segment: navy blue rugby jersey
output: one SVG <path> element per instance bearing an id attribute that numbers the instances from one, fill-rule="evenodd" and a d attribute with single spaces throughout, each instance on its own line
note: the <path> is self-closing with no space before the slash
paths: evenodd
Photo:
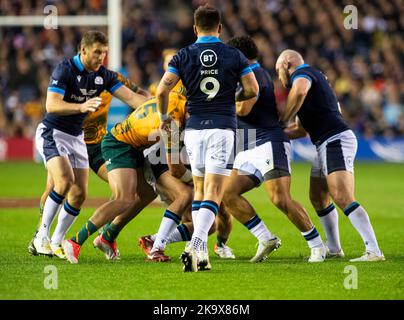
<path id="1" fill-rule="evenodd" d="M 279 117 L 276 106 L 276 101 L 273 82 L 267 71 L 261 67 L 259 63 L 250 64 L 250 67 L 253 71 L 259 85 L 259 97 L 248 115 L 244 116 L 237 116 L 238 129 L 244 129 L 244 147 L 247 148 L 254 145 L 258 146 L 269 141 L 284 142 L 288 142 L 289 140 L 281 127 Z M 253 140 L 254 134 L 256 138 L 255 141 L 250 141 Z"/>
<path id="2" fill-rule="evenodd" d="M 341 114 L 339 104 L 335 94 L 324 74 L 318 70 L 306 64 L 299 65 L 291 76 L 291 82 L 300 77 L 306 78 L 311 82 L 311 86 L 301 107 L 297 114 L 303 127 L 309 133 L 312 143 L 318 145 L 320 144 L 330 137 L 334 135 L 349 129 Z"/>
<path id="3" fill-rule="evenodd" d="M 219 38 L 211 36 L 198 37 L 198 40 L 193 44 L 180 50 L 169 63 L 168 71 L 173 73 L 179 76 L 187 90 L 187 110 L 190 116 L 187 121 L 186 129 L 236 129 L 237 125 L 235 105 L 235 96 L 239 79 L 243 76 L 252 71 L 248 64 L 247 58 L 237 49 L 222 43 Z"/>
<path id="4" fill-rule="evenodd" d="M 62 94 L 64 102 L 73 103 L 83 103 L 91 98 L 99 96 L 105 89 L 112 94 L 123 84 L 117 79 L 117 74 L 101 66 L 97 72 L 90 72 L 86 71 L 80 59 L 79 54 L 70 59 L 65 59 L 57 65 L 52 74 L 50 80 L 48 87 L 48 91 Z M 82 133 L 82 126 L 87 113 L 82 113 L 71 115 L 59 115 L 52 113 L 46 113 L 42 122 L 45 126 L 59 130 L 72 135 L 77 136 Z"/>

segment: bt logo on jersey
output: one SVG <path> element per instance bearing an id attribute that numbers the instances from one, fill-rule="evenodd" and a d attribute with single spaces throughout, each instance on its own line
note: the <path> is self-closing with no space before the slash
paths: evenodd
<path id="1" fill-rule="evenodd" d="M 200 56 L 200 60 L 201 64 L 205 67 L 211 67 L 215 65 L 217 61 L 217 57 L 216 53 L 212 50 L 211 49 L 207 49 L 202 52 Z"/>

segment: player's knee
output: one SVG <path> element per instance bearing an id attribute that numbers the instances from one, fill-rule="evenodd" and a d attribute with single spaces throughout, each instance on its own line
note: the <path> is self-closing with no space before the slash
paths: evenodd
<path id="1" fill-rule="evenodd" d="M 111 201 L 114 201 L 120 209 L 120 211 L 124 211 L 130 208 L 136 201 L 136 195 L 132 195 L 119 194 L 115 195 L 115 199 Z"/>
<path id="2" fill-rule="evenodd" d="M 214 201 L 220 201 L 222 198 L 225 190 L 224 190 L 222 185 L 215 185 L 210 183 L 208 184 L 207 185 L 204 194 L 204 198 L 207 199 L 211 199 Z"/>
<path id="3" fill-rule="evenodd" d="M 180 198 L 180 199 L 184 206 L 186 206 L 188 204 L 192 203 L 194 195 L 193 196 L 193 192 L 191 188 L 184 188 L 181 193 Z"/>
<path id="4" fill-rule="evenodd" d="M 354 197 L 353 197 L 349 194 L 347 194 L 343 192 L 334 192 L 336 193 L 332 195 L 333 200 L 337 206 L 343 210 L 345 208 L 350 204 L 355 201 Z"/>
<path id="5" fill-rule="evenodd" d="M 83 189 L 84 190 L 79 189 L 81 190 L 76 190 L 69 195 L 70 204 L 73 206 L 77 207 L 81 207 L 81 206 L 84 202 L 87 196 L 87 191 Z"/>
<path id="6" fill-rule="evenodd" d="M 74 180 L 72 177 L 68 176 L 62 176 L 64 177 L 60 177 L 60 179 L 56 179 L 55 182 L 54 189 L 57 193 L 61 195 L 66 196 L 69 191 L 73 185 L 74 184 Z"/>
<path id="7" fill-rule="evenodd" d="M 191 204 L 194 198 L 194 194 L 192 188 L 185 185 L 181 187 L 177 186 L 173 191 L 171 197 L 173 197 L 172 202 L 176 202 L 179 206 L 184 207 L 185 207 Z"/>

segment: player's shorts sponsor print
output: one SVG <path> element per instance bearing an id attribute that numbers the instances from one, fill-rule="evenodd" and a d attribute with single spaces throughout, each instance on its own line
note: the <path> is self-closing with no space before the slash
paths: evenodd
<path id="1" fill-rule="evenodd" d="M 234 144 L 235 140 L 235 134 L 233 130 L 215 129 L 193 130 L 185 130 L 185 136 L 184 141 L 190 164 L 193 175 L 202 177 L 207 173 L 224 175 L 229 176 L 234 162 L 234 152 L 235 148 Z"/>
<path id="2" fill-rule="evenodd" d="M 144 157 L 142 151 L 138 150 L 134 148 L 130 145 L 123 142 L 117 140 L 111 133 L 107 133 L 107 134 L 103 139 L 101 143 L 102 155 L 105 160 L 106 166 L 108 172 L 115 169 L 122 168 L 130 168 L 134 169 L 138 168 L 143 167 L 144 163 Z"/>
<path id="3" fill-rule="evenodd" d="M 90 168 L 94 171 L 93 172 L 97 173 L 99 169 L 105 162 L 105 161 L 102 155 L 101 145 L 101 141 L 100 143 L 92 144 L 86 144 L 89 161 Z"/>
<path id="4" fill-rule="evenodd" d="M 35 141 L 36 147 L 45 164 L 51 159 L 55 157 L 60 156 L 67 158 L 71 164 L 72 168 L 83 169 L 87 169 L 89 165 L 88 157 L 83 133 L 78 136 L 74 136 L 56 129 L 46 127 L 42 122 L 37 126 Z"/>
<path id="5" fill-rule="evenodd" d="M 290 164 L 291 160 L 291 146 L 289 142 L 273 142 L 269 141 L 251 149 L 239 152 L 236 157 L 234 163 L 233 168 L 238 170 L 238 174 L 247 175 L 251 177 L 256 183 L 258 185 L 265 181 L 278 178 L 284 176 L 290 176 L 291 170 Z"/>
<path id="6" fill-rule="evenodd" d="M 354 161 L 357 150 L 357 138 L 351 130 L 346 130 L 329 138 L 316 148 L 317 149 L 317 153 L 312 163 L 311 176 L 314 177 L 324 177 L 336 171 L 345 171 L 354 172 Z"/>

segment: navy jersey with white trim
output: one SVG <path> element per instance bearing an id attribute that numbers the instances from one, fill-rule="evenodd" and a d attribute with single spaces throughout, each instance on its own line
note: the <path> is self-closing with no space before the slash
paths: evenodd
<path id="1" fill-rule="evenodd" d="M 225 129 L 227 128 L 236 129 L 237 124 L 235 106 L 235 94 L 240 77 L 245 75 L 251 71 L 246 58 L 239 50 L 222 43 L 218 37 L 204 36 L 200 38 L 193 44 L 180 50 L 169 63 L 168 71 L 178 75 L 186 88 L 187 92 L 187 110 L 190 116 L 187 121 L 186 129 Z"/>
<path id="2" fill-rule="evenodd" d="M 327 79 L 323 73 L 307 64 L 303 64 L 298 66 L 291 76 L 292 84 L 297 78 L 302 77 L 307 79 L 311 82 L 311 86 L 300 109 L 297 114 L 305 130 L 309 133 L 311 140 L 314 144 L 318 145 L 325 141 L 328 138 L 334 135 L 349 129 L 349 128 L 342 116 L 337 98 Z"/>
<path id="3" fill-rule="evenodd" d="M 65 59 L 56 66 L 51 76 L 48 87 L 48 91 L 62 94 L 64 102 L 73 103 L 83 103 L 91 98 L 99 96 L 105 89 L 112 94 L 123 84 L 118 79 L 116 74 L 102 66 L 95 72 L 87 72 L 80 60 L 79 54 L 70 59 Z M 42 122 L 49 128 L 53 128 L 75 136 L 81 135 L 83 123 L 87 113 L 83 113 L 71 115 L 60 115 L 52 113 L 46 113 Z"/>
<path id="4" fill-rule="evenodd" d="M 267 71 L 261 67 L 259 63 L 255 63 L 249 66 L 253 71 L 259 85 L 259 96 L 256 102 L 253 106 L 249 114 L 245 116 L 237 116 L 238 129 L 244 129 L 244 147 L 247 148 L 254 145 L 258 146 L 269 141 L 278 142 L 288 142 L 289 140 L 281 127 L 278 113 L 276 105 L 276 101 L 273 82 Z M 256 141 L 247 141 L 254 136 L 254 131 L 249 132 L 246 130 L 255 130 Z"/>

